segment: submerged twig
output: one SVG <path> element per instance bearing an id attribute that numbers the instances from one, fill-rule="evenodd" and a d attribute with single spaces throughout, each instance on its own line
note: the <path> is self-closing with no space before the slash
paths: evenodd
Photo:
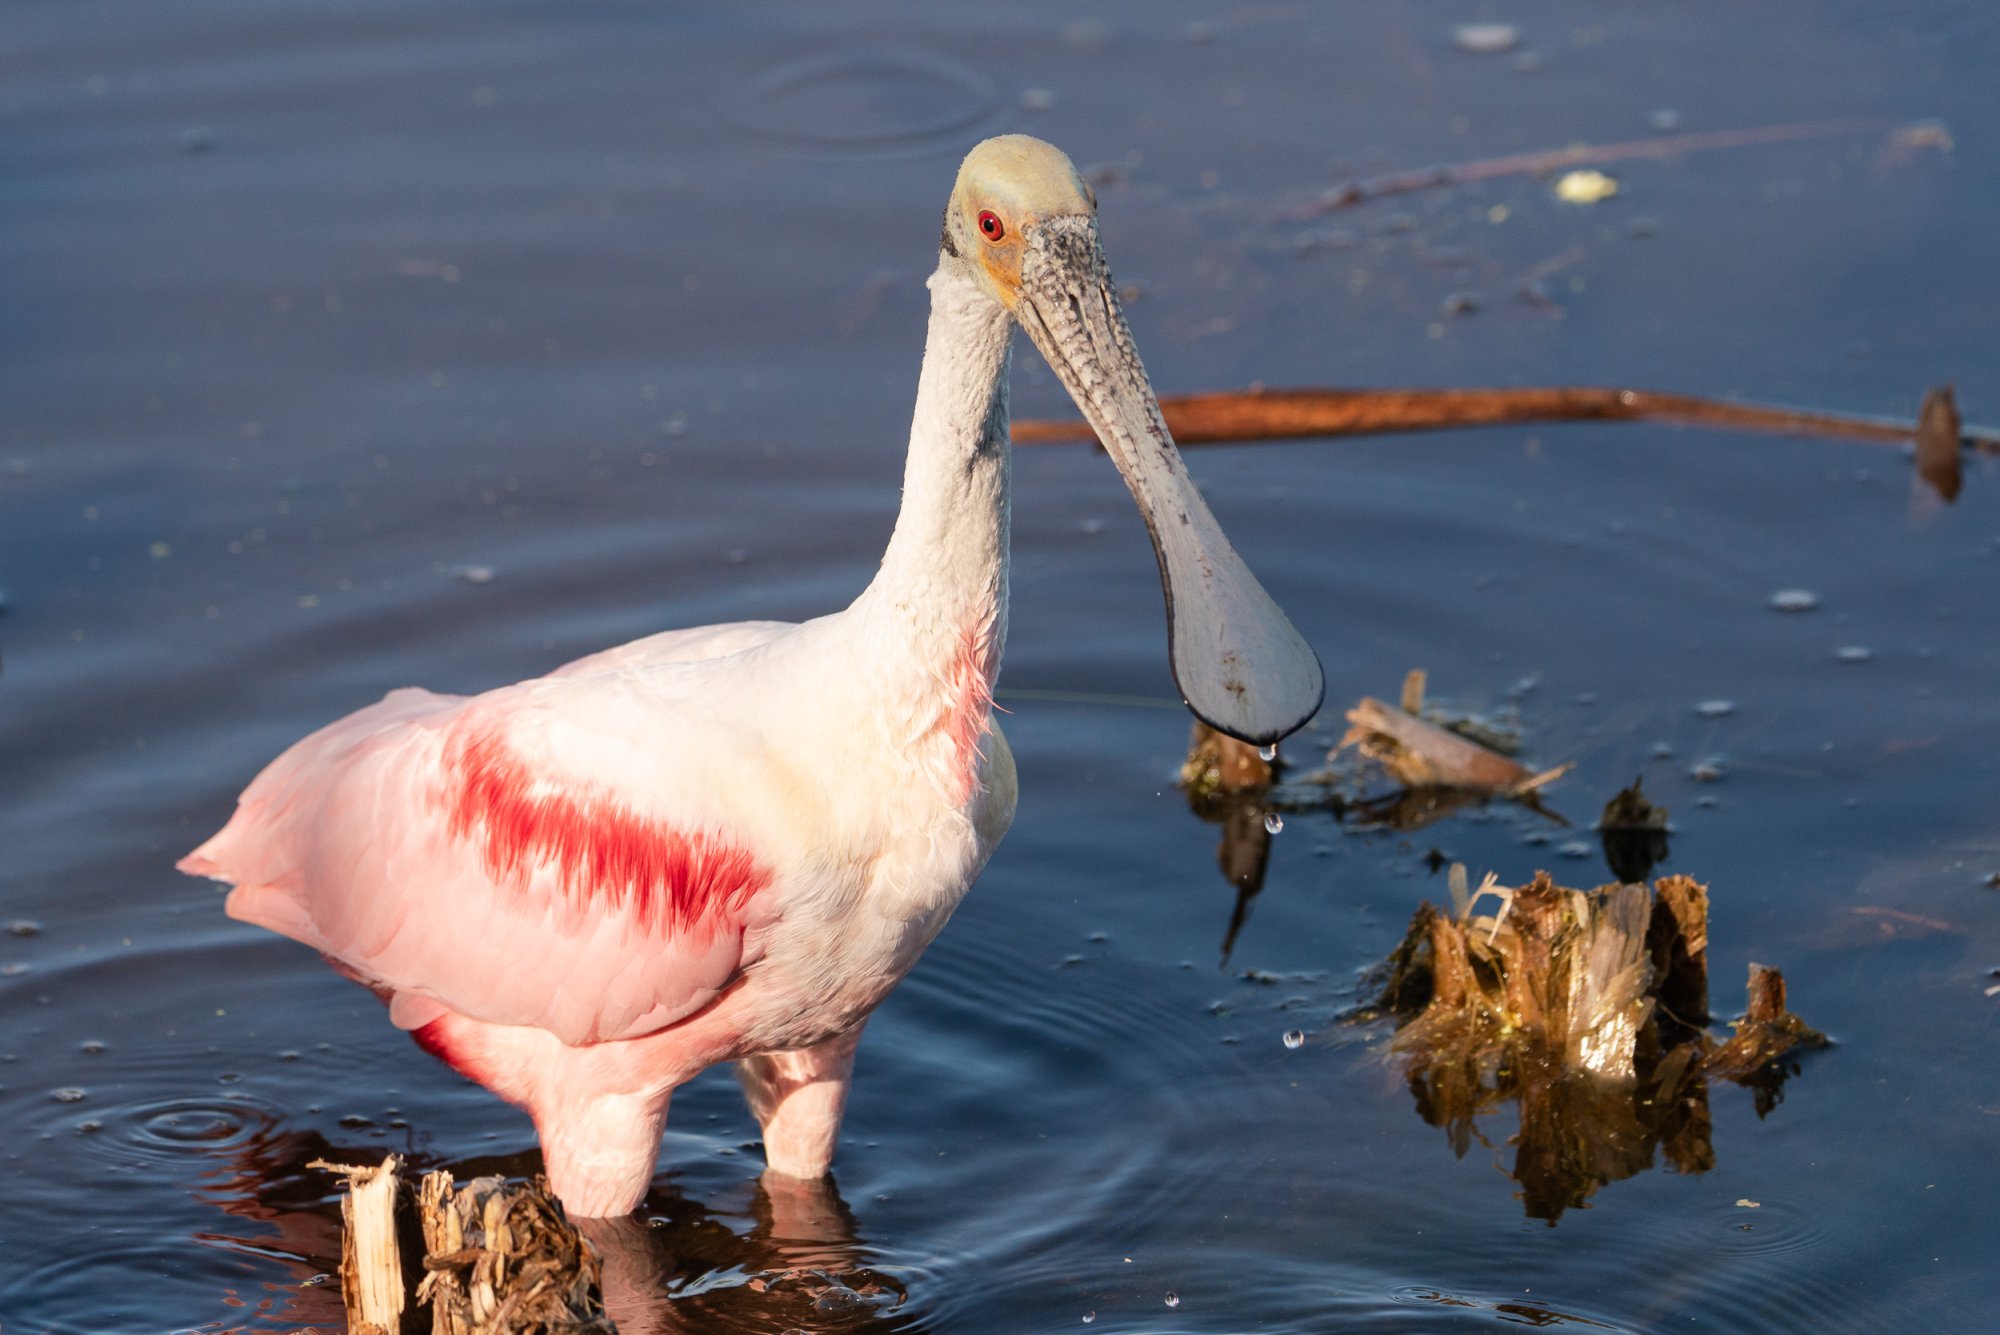
<path id="1" fill-rule="evenodd" d="M 1712 428 L 1852 440 L 1883 444 L 1909 444 L 1924 430 L 1917 421 L 1719 400 L 1690 395 L 1605 386 L 1549 387 L 1414 389 L 1269 389 L 1170 396 L 1159 401 L 1169 429 L 1181 445 L 1455 429 L 1519 423 L 1600 420 L 1660 421 Z M 1017 445 L 1095 440 L 1091 426 L 1080 420 L 1031 419 L 1012 423 Z M 1955 434 L 1962 448 L 2000 456 L 2000 428 L 1960 425 Z M 1946 438 L 1933 425 L 1932 438 Z"/>
<path id="2" fill-rule="evenodd" d="M 1669 158 L 1696 152 L 1865 134 L 1893 127 L 1891 121 L 1855 118 L 1809 122 L 1795 122 L 1708 132 L 1686 133 L 1601 144 L 1585 143 L 1473 161 L 1411 169 L 1344 183 L 1327 191 L 1310 204 L 1285 216 L 1290 220 L 1300 220 L 1390 196 L 1519 175 L 1542 176 L 1567 168 L 1631 160 Z M 1895 127 L 1895 138 L 1905 138 L 1925 126 Z"/>

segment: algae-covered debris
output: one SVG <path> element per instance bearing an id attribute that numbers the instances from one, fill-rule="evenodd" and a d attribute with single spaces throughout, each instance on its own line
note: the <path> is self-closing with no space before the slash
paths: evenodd
<path id="1" fill-rule="evenodd" d="M 1528 1215 L 1552 1221 L 1608 1183 L 1644 1170 L 1660 1155 L 1679 1171 L 1699 1172 L 1713 1166 L 1706 1081 L 1725 1078 L 1756 1088 L 1760 1114 L 1774 1105 L 1787 1054 L 1825 1041 L 1785 1009 L 1783 985 L 1775 970 L 1753 972 L 1751 1011 L 1728 1042 L 1718 1044 L 1707 1035 L 1707 888 L 1685 876 L 1665 877 L 1651 887 L 1626 882 L 1583 891 L 1560 887 L 1542 872 L 1527 886 L 1505 889 L 1492 877 L 1470 894 L 1462 866 L 1451 868 L 1452 911 L 1420 905 L 1405 939 L 1387 962 L 1379 1003 L 1399 1024 L 1387 1049 L 1403 1066 L 1421 1116 L 1445 1131 L 1460 1156 L 1480 1137 L 1476 1119 L 1508 1102 L 1520 1106 L 1513 1173 Z"/>

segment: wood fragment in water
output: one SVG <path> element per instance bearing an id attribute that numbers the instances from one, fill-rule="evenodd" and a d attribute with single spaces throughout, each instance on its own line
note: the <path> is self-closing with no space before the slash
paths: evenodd
<path id="1" fill-rule="evenodd" d="M 1729 401 L 1621 387 L 1560 386 L 1552 387 L 1418 389 L 1261 389 L 1162 397 L 1159 401 L 1168 429 L 1181 446 L 1469 428 L 1520 423 L 1613 420 L 1654 421 L 1720 429 L 1851 440 L 1900 446 L 1917 439 L 1919 423 L 1897 419 Z M 1019 445 L 1095 441 L 1093 429 L 1081 419 L 1032 419 L 1012 423 L 1013 442 Z M 1960 425 L 1961 447 L 1986 454 L 2000 454 L 2000 428 Z"/>
<path id="2" fill-rule="evenodd" d="M 1398 782 L 1409 788 L 1448 788 L 1512 797 L 1536 791 L 1571 768 L 1565 764 L 1538 774 L 1506 756 L 1414 714 L 1366 696 L 1344 716 L 1351 726 L 1340 742 L 1340 748 L 1356 747 L 1364 756 L 1382 765 Z"/>
<path id="3" fill-rule="evenodd" d="M 1809 1026 L 1787 1009 L 1787 989 L 1780 970 L 1754 963 L 1749 966 L 1748 1007 L 1745 1016 L 1735 1023 L 1735 1035 L 1708 1054 L 1702 1065 L 1705 1073 L 1741 1082 L 1770 1068 L 1799 1048 L 1821 1048 L 1829 1045 L 1825 1035 Z"/>
<path id="4" fill-rule="evenodd" d="M 1963 430 L 1952 387 L 1948 384 L 1929 390 L 1921 404 L 1915 436 L 1915 463 L 1918 476 L 1947 504 L 1954 502 L 1962 489 L 1963 477 L 1962 452 L 1959 445 Z"/>
<path id="5" fill-rule="evenodd" d="M 308 1166 L 345 1175 L 348 1190 L 342 1198 L 343 1239 L 340 1272 L 343 1300 L 349 1315 L 351 1335 L 398 1335 L 405 1306 L 405 1287 L 396 1229 L 399 1159 L 393 1154 L 375 1168 L 315 1161 Z"/>

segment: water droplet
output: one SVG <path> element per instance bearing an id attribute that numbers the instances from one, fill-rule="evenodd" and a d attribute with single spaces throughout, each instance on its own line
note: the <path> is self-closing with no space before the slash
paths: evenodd
<path id="1" fill-rule="evenodd" d="M 1258 753 L 1261 759 L 1267 763 L 1275 760 L 1278 753 L 1278 746 L 1274 743 L 1265 745 L 1259 747 Z"/>
<path id="2" fill-rule="evenodd" d="M 1180 1300 L 1176 1292 L 1170 1291 L 1164 1295 L 1164 1303 L 1168 1308 L 1178 1307 Z"/>
<path id="3" fill-rule="evenodd" d="M 1283 1045 L 1289 1050 L 1296 1050 L 1302 1047 L 1306 1040 L 1306 1036 L 1302 1030 L 1293 1029 L 1285 1032 L 1282 1037 Z"/>
<path id="4" fill-rule="evenodd" d="M 1265 814 L 1264 821 L 1264 826 L 1267 832 L 1274 835 L 1280 833 L 1284 827 L 1282 817 L 1278 814 L 1273 812 Z"/>
<path id="5" fill-rule="evenodd" d="M 1718 719 L 1732 715 L 1736 709 L 1735 702 L 1724 699 L 1713 699 L 1703 701 L 1697 704 L 1695 711 L 1701 718 Z"/>
<path id="6" fill-rule="evenodd" d="M 1769 598 L 1768 605 L 1771 610 L 1790 613 L 1799 613 L 1814 610 L 1818 605 L 1817 596 L 1809 590 L 1798 588 L 1788 588 L 1776 591 Z"/>

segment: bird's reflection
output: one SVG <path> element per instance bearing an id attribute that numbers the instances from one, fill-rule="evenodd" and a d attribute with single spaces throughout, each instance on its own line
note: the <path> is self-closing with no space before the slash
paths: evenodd
<path id="1" fill-rule="evenodd" d="M 831 1179 L 805 1181 L 768 1172 L 713 1201 L 697 1200 L 663 1179 L 631 1217 L 576 1222 L 601 1256 L 605 1307 L 623 1335 L 742 1331 L 883 1332 L 913 1328 L 902 1283 L 869 1265 L 875 1250 L 861 1238 L 856 1218 Z M 210 1177 L 198 1194 L 229 1215 L 259 1223 L 262 1235 L 205 1234 L 209 1243 L 288 1261 L 299 1277 L 279 1320 L 336 1327 L 343 1319 L 338 1283 L 326 1281 L 339 1268 L 339 1201 L 333 1176 L 308 1166 L 317 1161 L 371 1163 L 390 1151 L 406 1156 L 411 1175 L 446 1166 L 460 1182 L 491 1174 L 520 1179 L 542 1170 L 536 1151 L 445 1161 L 414 1146 L 372 1141 L 337 1146 L 314 1130 L 273 1131 L 238 1147 L 227 1166 Z M 422 1255 L 413 1220 L 404 1245 Z M 427 1324 L 419 1312 L 411 1330 Z"/>

